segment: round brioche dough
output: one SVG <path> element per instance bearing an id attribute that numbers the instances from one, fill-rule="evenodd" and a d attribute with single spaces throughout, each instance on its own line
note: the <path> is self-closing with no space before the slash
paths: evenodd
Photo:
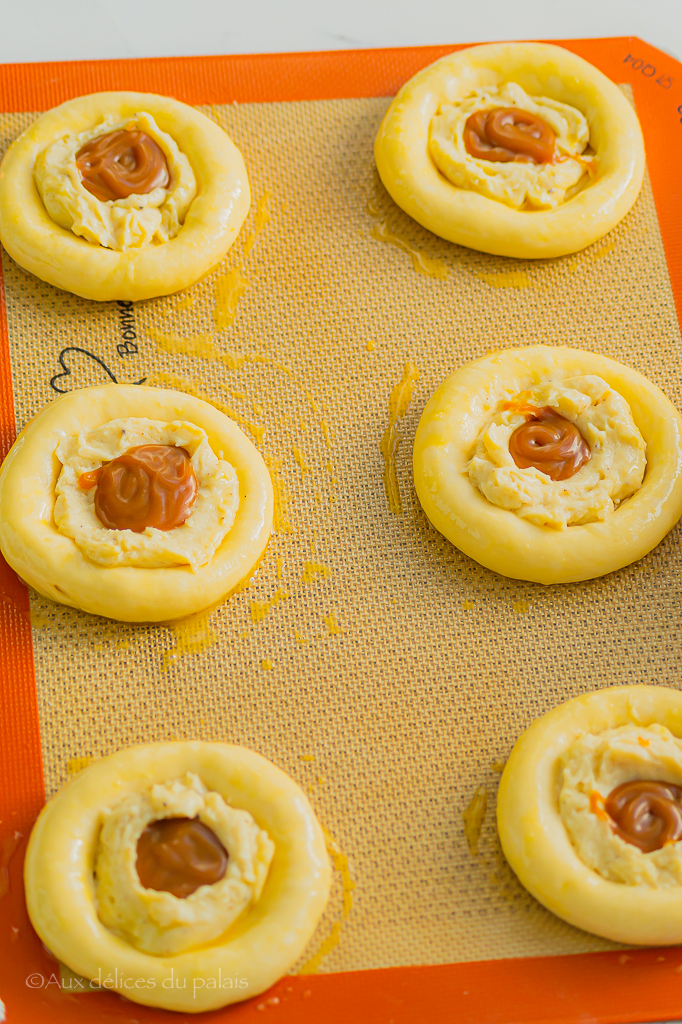
<path id="1" fill-rule="evenodd" d="M 415 486 L 420 501 L 432 524 L 458 548 L 483 565 L 505 576 L 546 584 L 574 582 L 601 576 L 642 558 L 660 542 L 682 515 L 682 419 L 660 389 L 634 370 L 608 358 L 580 350 L 542 345 L 491 354 L 456 371 L 433 395 L 424 409 L 416 434 L 413 459 Z M 481 432 L 501 403 L 544 381 L 568 379 L 590 373 L 600 377 L 628 402 L 633 419 L 645 442 L 647 464 L 642 486 L 604 520 L 558 529 L 534 524 L 488 501 L 469 478 L 467 468 Z"/>
<path id="2" fill-rule="evenodd" d="M 0 170 L 0 240 L 18 264 L 49 283 L 89 299 L 104 301 L 146 299 L 185 289 L 209 271 L 224 257 L 236 238 L 250 207 L 250 187 L 242 156 L 226 133 L 214 122 L 190 106 L 173 99 L 152 94 L 129 92 L 105 92 L 78 97 L 43 114 L 10 146 Z M 34 184 L 33 173 L 37 156 L 62 135 L 74 135 L 94 127 L 107 114 L 120 121 L 141 112 L 151 114 L 160 129 L 172 137 L 189 161 L 196 181 L 197 191 L 178 234 L 167 242 L 119 252 L 90 242 L 52 221 Z"/>
<path id="3" fill-rule="evenodd" d="M 606 234 L 625 216 L 640 192 L 644 169 L 644 151 L 641 130 L 633 109 L 616 85 L 592 65 L 562 47 L 538 43 L 500 43 L 471 47 L 445 57 L 419 72 L 403 86 L 386 113 L 375 142 L 375 158 L 381 180 L 396 203 L 420 224 L 445 239 L 486 253 L 521 258 L 550 258 L 577 252 Z M 428 151 L 430 125 L 442 103 L 449 104 L 482 87 L 497 88 L 515 81 L 531 96 L 543 96 L 577 108 L 586 116 L 590 127 L 590 143 L 596 154 L 597 175 L 578 193 L 555 209 L 540 211 L 515 210 L 496 200 L 454 185 L 438 171 Z"/>
<path id="4" fill-rule="evenodd" d="M 535 721 L 516 743 L 502 775 L 497 806 L 498 831 L 505 856 L 525 888 L 548 909 L 571 924 L 614 941 L 642 945 L 664 945 L 682 943 L 682 887 L 651 888 L 645 885 L 629 885 L 607 880 L 586 865 L 577 854 L 560 815 L 558 774 L 560 758 L 581 734 L 600 732 L 626 725 L 645 727 L 660 723 L 682 739 L 682 693 L 669 687 L 640 685 L 596 691 L 566 702 Z"/>
<path id="5" fill-rule="evenodd" d="M 202 1012 L 260 994 L 282 976 L 301 955 L 328 901 L 331 873 L 323 832 L 303 791 L 289 776 L 263 757 L 245 748 L 221 743 L 190 741 L 143 745 L 126 749 L 93 764 L 73 779 L 44 807 L 30 837 L 25 864 L 26 899 L 32 924 L 49 950 L 73 971 L 89 979 L 118 978 L 117 992 L 136 1002 L 183 1012 Z M 183 776 L 190 772 L 199 777 L 209 790 L 218 793 L 230 805 L 248 811 L 274 843 L 275 851 L 261 897 L 235 921 L 222 937 L 197 949 L 161 957 L 141 952 L 106 928 L 97 915 L 93 874 L 102 810 L 149 786 Z"/>
<path id="6" fill-rule="evenodd" d="M 235 423 L 208 403 L 179 392 L 137 385 L 112 384 L 73 391 L 44 408 L 20 434 L 0 470 L 0 551 L 20 577 L 49 599 L 95 614 L 125 621 L 162 621 L 185 617 L 223 601 L 253 570 L 265 550 L 272 528 L 273 494 L 269 473 L 258 451 Z M 239 504 L 233 524 L 209 563 L 193 571 L 188 565 L 160 568 L 100 565 L 87 560 L 72 539 L 58 531 L 54 521 L 55 487 L 61 467 L 55 453 L 61 439 L 121 418 L 142 417 L 171 423 L 182 419 L 205 429 L 212 450 L 235 467 L 239 483 Z"/>

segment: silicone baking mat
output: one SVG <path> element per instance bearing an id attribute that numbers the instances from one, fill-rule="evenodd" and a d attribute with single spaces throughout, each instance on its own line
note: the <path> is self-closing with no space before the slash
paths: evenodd
<path id="1" fill-rule="evenodd" d="M 297 971 L 264 996 L 205 1017 L 215 1021 L 333 1024 L 353 1018 L 374 1024 L 640 1021 L 682 1015 L 682 950 L 627 950 L 566 925 L 532 900 L 506 866 L 495 834 L 494 805 L 498 775 L 517 736 L 536 716 L 584 689 L 633 682 L 679 685 L 681 528 L 640 563 L 600 580 L 550 589 L 497 577 L 462 555 L 430 527 L 413 493 L 410 464 L 413 433 L 428 396 L 454 368 L 493 349 L 537 343 L 577 345 L 613 356 L 648 375 L 682 408 L 682 352 L 677 308 L 682 304 L 682 215 L 675 189 L 682 158 L 682 66 L 636 38 L 561 43 L 603 69 L 634 101 L 645 131 L 649 171 L 642 194 L 629 216 L 606 238 L 574 257 L 538 262 L 505 260 L 448 244 L 419 227 L 392 203 L 373 170 L 372 141 L 391 96 L 410 75 L 454 47 L 258 57 L 228 57 L 5 67 L 0 70 L 5 111 L 0 116 L 3 149 L 42 110 L 79 93 L 124 88 L 161 92 L 196 105 L 226 129 L 245 154 L 254 196 L 252 211 L 234 248 L 217 271 L 181 295 L 140 303 L 92 303 L 54 289 L 22 271 L 4 254 L 0 410 L 5 451 L 19 428 L 59 392 L 112 380 L 181 388 L 213 402 L 237 420 L 267 458 L 276 490 L 275 534 L 251 586 L 214 611 L 168 627 L 110 623 L 49 602 L 27 590 L 4 565 L 0 590 L 4 680 L 0 743 L 2 820 L 0 990 L 10 1022 L 177 1021 L 187 1016 L 150 1010 L 108 993 L 86 993 L 47 956 L 26 921 L 20 877 L 25 840 L 43 800 L 92 760 L 133 743 L 182 737 L 242 742 L 271 758 L 304 785 L 327 831 L 336 876 L 331 904 Z"/>

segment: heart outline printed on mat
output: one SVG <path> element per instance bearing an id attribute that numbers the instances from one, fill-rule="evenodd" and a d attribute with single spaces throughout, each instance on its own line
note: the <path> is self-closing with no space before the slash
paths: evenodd
<path id="1" fill-rule="evenodd" d="M 73 370 L 65 361 L 65 356 L 70 353 L 79 353 L 94 361 L 100 369 L 104 371 L 109 379 L 113 383 L 120 383 L 115 375 L 103 360 L 91 352 L 78 346 L 68 346 L 61 351 L 58 359 L 59 363 L 62 368 L 62 372 L 55 374 L 50 380 L 50 387 L 56 392 L 60 394 L 66 394 L 75 389 L 64 390 L 59 387 L 56 382 L 61 378 L 72 376 Z M 147 379 L 146 375 L 144 378 L 133 383 L 139 385 L 144 383 Z"/>

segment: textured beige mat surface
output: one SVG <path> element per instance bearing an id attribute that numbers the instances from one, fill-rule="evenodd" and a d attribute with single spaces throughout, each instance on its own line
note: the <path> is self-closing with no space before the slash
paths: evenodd
<path id="1" fill-rule="evenodd" d="M 270 461 L 279 495 L 277 530 L 253 585 L 211 614 L 174 628 L 115 625 L 32 597 L 34 640 L 46 783 L 51 793 L 87 761 L 134 742 L 194 737 L 243 743 L 272 758 L 302 783 L 338 848 L 335 896 L 308 955 L 330 950 L 310 966 L 336 970 L 604 949 L 610 944 L 569 927 L 530 900 L 501 859 L 494 828 L 494 797 L 500 768 L 519 732 L 536 716 L 579 691 L 618 683 L 680 683 L 680 527 L 641 563 L 598 581 L 550 589 L 499 578 L 463 556 L 431 528 L 417 504 L 411 481 L 411 445 L 418 418 L 430 393 L 455 367 L 492 349 L 540 342 L 581 346 L 627 362 L 660 385 L 679 408 L 682 404 L 680 337 L 649 183 L 631 213 L 608 238 L 575 257 L 535 263 L 509 261 L 450 246 L 411 222 L 386 196 L 373 170 L 372 141 L 388 100 L 347 100 L 207 108 L 243 149 L 254 189 L 253 211 L 225 265 L 185 294 L 144 303 L 97 305 L 57 291 L 3 259 L 18 427 L 56 396 L 49 379 L 62 390 L 115 379 L 185 387 L 233 412 Z M 396 473 L 403 514 L 391 512 L 384 487 L 380 442 L 389 422 L 389 398 L 409 362 L 419 370 L 408 414 L 400 421 Z M 481 785 L 487 790 L 488 804 L 476 855 L 465 840 L 463 813 Z M 0 128 L 6 144 L 31 120 L 31 115 L 4 115 Z"/>

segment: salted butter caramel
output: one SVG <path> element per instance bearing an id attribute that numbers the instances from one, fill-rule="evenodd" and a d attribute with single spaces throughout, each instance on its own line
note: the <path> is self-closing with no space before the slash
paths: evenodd
<path id="1" fill-rule="evenodd" d="M 136 866 L 141 885 L 145 888 L 168 892 L 181 899 L 189 896 L 201 886 L 214 884 L 225 876 L 228 862 L 228 853 L 214 832 L 199 819 L 179 818 L 165 818 L 153 822 L 144 829 L 138 841 Z"/>
<path id="2" fill-rule="evenodd" d="M 170 175 L 165 154 L 156 141 L 144 131 L 126 129 L 116 131 L 96 137 L 82 147 L 76 155 L 76 164 L 84 187 L 100 201 L 113 201 L 126 198 L 133 194 L 144 195 L 159 187 L 166 187 L 170 181 Z"/>
<path id="3" fill-rule="evenodd" d="M 605 800 L 604 808 L 610 819 L 613 830 L 621 838 L 646 853 L 660 849 L 666 844 L 682 839 L 682 787 L 670 783 L 645 780 L 635 780 L 620 785 L 613 790 Z"/>
<path id="4" fill-rule="evenodd" d="M 464 130 L 463 138 L 466 151 L 475 158 L 496 162 L 531 162 L 537 164 L 555 162 L 555 132 L 544 119 L 528 111 L 512 107 L 475 111 L 467 120 Z"/>
<path id="5" fill-rule="evenodd" d="M 527 421 L 515 429 L 510 438 L 509 450 L 516 465 L 520 468 L 534 467 L 555 481 L 564 480 L 573 476 L 591 457 L 591 449 L 574 423 L 562 416 L 552 407 L 537 408 L 530 406 L 508 403 L 508 407 L 514 408 L 527 416 Z"/>
<path id="6" fill-rule="evenodd" d="M 129 529 L 140 534 L 148 527 L 169 531 L 184 523 L 190 514 L 196 497 L 198 485 L 189 454 L 184 449 L 170 445 L 147 444 L 135 447 L 96 470 L 80 475 L 79 486 L 84 489 L 96 488 L 94 504 L 96 515 L 106 528 L 116 530 Z"/>

